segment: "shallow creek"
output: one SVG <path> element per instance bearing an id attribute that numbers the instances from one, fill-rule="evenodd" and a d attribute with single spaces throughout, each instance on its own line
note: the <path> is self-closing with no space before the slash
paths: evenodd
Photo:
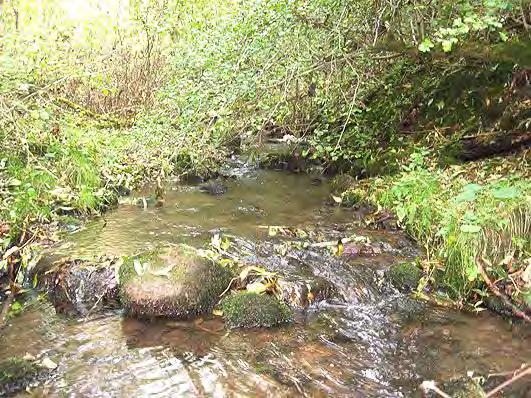
<path id="1" fill-rule="evenodd" d="M 301 396 L 398 397 L 418 396 L 417 387 L 424 379 L 442 380 L 474 371 L 486 374 L 512 370 L 531 360 L 530 332 L 487 313 L 469 314 L 430 306 L 398 293 L 382 281 L 382 274 L 389 265 L 417 255 L 419 250 L 400 232 L 372 231 L 361 228 L 356 211 L 326 205 L 330 189 L 326 181 L 271 171 L 255 171 L 237 179 L 227 181 L 228 191 L 225 195 L 213 196 L 203 193 L 194 185 L 174 184 L 167 188 L 164 206 L 143 208 L 126 202 L 105 216 L 68 235 L 59 251 L 77 256 L 105 254 L 120 255 L 136 253 L 166 242 L 183 242 L 203 247 L 215 232 L 223 232 L 247 249 L 254 262 L 293 278 L 313 276 L 327 280 L 338 289 L 338 298 L 298 312 L 293 325 L 267 330 L 227 330 L 220 319 L 215 317 L 186 322 L 166 320 L 147 322 L 128 318 L 117 312 L 104 313 L 86 320 L 75 320 L 55 315 L 53 308 L 46 304 L 39 304 L 13 319 L 0 338 L 0 359 L 16 355 L 44 353 L 59 365 L 52 379 L 34 391 L 34 396 L 112 397 L 227 396 Z M 268 236 L 266 225 L 286 225 L 320 232 L 330 239 L 357 234 L 379 243 L 383 249 L 365 256 L 355 253 L 339 258 L 319 251 L 290 249 L 281 254 L 271 251 L 283 238 Z M 525 397 L 529 390 L 521 384 L 506 396 Z"/>

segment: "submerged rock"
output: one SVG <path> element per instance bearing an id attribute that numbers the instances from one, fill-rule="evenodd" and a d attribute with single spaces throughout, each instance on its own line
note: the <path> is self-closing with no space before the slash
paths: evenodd
<path id="1" fill-rule="evenodd" d="M 227 186 L 220 181 L 216 180 L 212 181 L 208 181 L 210 182 L 203 184 L 199 186 L 200 191 L 208 193 L 215 196 L 221 195 L 226 193 L 228 190 Z"/>
<path id="2" fill-rule="evenodd" d="M 393 265 L 392 265 L 387 272 L 387 276 L 394 287 L 401 291 L 406 292 L 411 291 L 417 288 L 419 282 L 422 276 L 422 272 L 414 263 L 410 262 L 405 262 Z"/>
<path id="3" fill-rule="evenodd" d="M 306 309 L 313 304 L 335 298 L 338 296 L 337 289 L 332 283 L 325 279 L 317 276 L 307 280 L 303 280 L 296 278 L 282 278 L 277 281 L 277 288 L 279 291 L 279 297 L 292 308 Z"/>
<path id="4" fill-rule="evenodd" d="M 292 321 L 292 312 L 285 304 L 272 295 L 254 293 L 244 291 L 234 293 L 222 300 L 221 305 L 224 318 L 229 327 L 234 328 L 240 327 L 245 328 L 272 327 Z"/>
<path id="5" fill-rule="evenodd" d="M 221 294 L 227 287 L 231 281 L 232 275 L 231 271 L 220 265 L 197 255 L 195 249 L 184 245 L 166 248 L 160 251 L 151 252 L 138 257 L 125 259 L 119 271 L 121 301 L 126 311 L 133 316 L 144 318 L 160 317 L 183 318 L 188 318 L 211 310 L 218 301 Z"/>

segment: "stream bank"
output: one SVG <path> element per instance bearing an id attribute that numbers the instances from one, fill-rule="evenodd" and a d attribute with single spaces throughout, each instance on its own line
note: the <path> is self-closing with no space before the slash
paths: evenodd
<path id="1" fill-rule="evenodd" d="M 85 259 L 133 255 L 166 244 L 187 244 L 208 251 L 220 244 L 216 239 L 226 238 L 223 250 L 245 266 L 256 266 L 275 273 L 294 310 L 294 322 L 272 329 L 228 329 L 220 317 L 208 312 L 192 320 L 137 320 L 112 309 L 101 309 L 80 318 L 57 315 L 49 304 L 36 302 L 20 315 L 11 319 L 1 335 L 0 358 L 44 354 L 58 364 L 53 377 L 36 387 L 36 391 L 53 395 L 79 393 L 94 396 L 121 395 L 156 396 L 221 396 L 244 395 L 281 396 L 411 396 L 418 393 L 418 384 L 427 379 L 446 380 L 465 375 L 469 369 L 484 375 L 516 369 L 530 358 L 528 329 L 509 324 L 487 313 L 467 314 L 417 301 L 396 290 L 386 278 L 386 272 L 392 265 L 414 260 L 422 251 L 400 230 L 376 230 L 364 228 L 363 213 L 329 203 L 330 184 L 325 179 L 315 186 L 313 177 L 265 170 L 248 170 L 238 179 L 226 180 L 227 193 L 215 196 L 204 193 L 197 184 L 169 184 L 162 207 L 139 206 L 135 200 L 125 201 L 116 209 L 65 235 L 61 244 L 52 249 L 55 256 Z M 327 294 L 308 303 L 307 285 L 319 281 Z M 524 397 L 528 390 L 525 383 L 514 383 L 507 396 Z M 346 237 L 343 249 L 338 251 L 338 241 Z"/>

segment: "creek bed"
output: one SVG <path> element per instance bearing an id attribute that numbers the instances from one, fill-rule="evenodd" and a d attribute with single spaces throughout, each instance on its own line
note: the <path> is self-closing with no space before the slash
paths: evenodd
<path id="1" fill-rule="evenodd" d="M 57 315 L 49 303 L 36 303 L 11 321 L 0 337 L 0 359 L 16 356 L 45 354 L 59 365 L 50 380 L 36 388 L 36 394 L 51 396 L 89 396 L 93 397 L 136 396 L 162 397 L 169 396 L 313 396 L 405 397 L 418 395 L 418 385 L 426 379 L 445 380 L 473 371 L 485 374 L 514 370 L 531 359 L 530 331 L 488 313 L 470 314 L 438 308 L 416 301 L 380 283 L 377 278 L 392 264 L 412 258 L 420 253 L 400 231 L 372 231 L 360 227 L 360 216 L 354 211 L 324 204 L 329 198 L 329 183 L 311 177 L 261 170 L 227 182 L 228 191 L 225 195 L 213 196 L 203 193 L 195 185 L 175 184 L 168 187 L 163 207 L 144 207 L 124 203 L 100 220 L 95 220 L 66 237 L 58 252 L 75 256 L 106 255 L 128 255 L 166 243 L 186 243 L 197 246 L 205 245 L 215 233 L 221 232 L 248 246 L 255 256 L 254 261 L 297 278 L 302 272 L 325 279 L 337 287 L 342 300 L 325 301 L 297 313 L 294 324 L 266 330 L 229 330 L 218 317 L 206 317 L 190 321 L 163 320 L 148 322 L 125 317 L 117 310 L 84 319 L 70 319 Z M 308 250 L 294 250 L 275 255 L 267 249 L 283 239 L 269 236 L 261 226 L 286 225 L 306 230 L 313 229 L 333 238 L 354 233 L 391 250 L 378 251 L 368 256 L 355 254 L 341 259 L 325 253 Z M 530 388 L 519 382 L 507 396 L 525 397 Z"/>

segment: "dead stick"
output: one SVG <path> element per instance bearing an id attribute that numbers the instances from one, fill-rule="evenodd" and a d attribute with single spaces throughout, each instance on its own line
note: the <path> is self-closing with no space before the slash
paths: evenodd
<path id="1" fill-rule="evenodd" d="M 531 318 L 528 316 L 509 300 L 494 284 L 490 279 L 484 268 L 482 264 L 483 259 L 478 259 L 477 263 L 478 269 L 488 287 L 494 295 L 501 299 L 505 306 L 511 309 L 513 313 L 516 317 L 520 318 L 527 322 L 531 323 Z"/>
<path id="2" fill-rule="evenodd" d="M 421 385 L 422 390 L 426 393 L 431 390 L 432 391 L 433 391 L 440 396 L 444 398 L 453 398 L 447 394 L 443 391 L 437 387 L 434 381 L 424 381 Z"/>
<path id="3" fill-rule="evenodd" d="M 492 397 L 506 387 L 513 383 L 517 380 L 527 375 L 531 375 L 531 367 L 526 367 L 528 368 L 516 374 L 510 379 L 499 385 L 499 386 L 487 393 L 486 398 L 488 398 Z"/>
<path id="4" fill-rule="evenodd" d="M 0 313 L 0 331 L 4 327 L 6 322 L 9 310 L 14 298 L 14 294 L 12 291 L 7 297 L 3 304 L 2 309 Z"/>

